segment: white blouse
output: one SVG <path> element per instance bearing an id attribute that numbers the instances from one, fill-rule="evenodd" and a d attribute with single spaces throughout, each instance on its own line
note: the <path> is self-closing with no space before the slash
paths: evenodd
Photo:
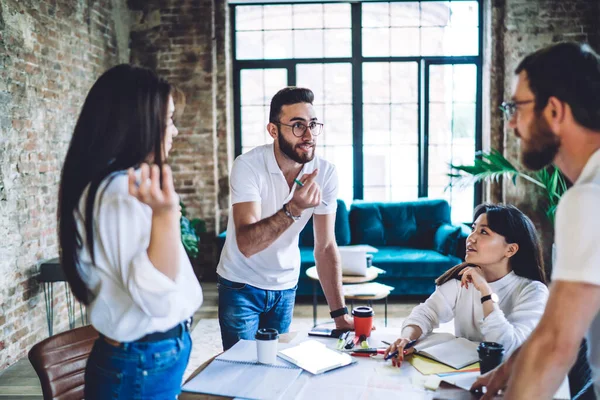
<path id="1" fill-rule="evenodd" d="M 480 292 L 470 283 L 468 290 L 460 286 L 460 280 L 453 279 L 436 288 L 435 292 L 423 303 L 415 307 L 403 324 L 403 328 L 408 325 L 415 325 L 421 328 L 424 335 L 428 334 L 441 323 L 450 322 L 454 317 L 455 332 L 456 336 L 479 342 L 484 341 L 490 341 L 500 343 L 504 346 L 506 358 L 526 340 L 541 318 L 548 298 L 548 288 L 540 282 L 521 277 L 512 272 L 494 282 L 488 283 L 494 293 L 499 296 L 499 303 L 494 305 L 494 311 L 484 318 Z"/>
<path id="2" fill-rule="evenodd" d="M 147 250 L 150 242 L 152 209 L 128 193 L 128 177 L 126 173 L 117 173 L 112 181 L 108 178 L 101 184 L 96 196 L 94 215 L 94 248 L 95 264 L 92 263 L 87 243 L 83 219 L 84 213 L 76 213 L 77 227 L 83 241 L 78 268 L 80 275 L 95 296 L 88 306 L 88 314 L 92 325 L 102 334 L 114 340 L 122 342 L 134 341 L 152 332 L 166 331 L 192 315 L 202 304 L 202 292 L 182 243 L 178 247 L 180 264 L 178 275 L 174 281 L 155 268 L 148 257 Z M 86 189 L 80 201 L 80 210 L 85 210 Z"/>

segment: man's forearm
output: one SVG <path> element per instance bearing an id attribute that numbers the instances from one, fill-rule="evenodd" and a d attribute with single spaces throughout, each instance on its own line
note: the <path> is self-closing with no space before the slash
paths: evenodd
<path id="1" fill-rule="evenodd" d="M 553 338 L 551 334 L 544 332 L 536 334 L 535 330 L 529 340 L 525 342 L 515 360 L 511 376 L 505 398 L 516 399 L 527 399 L 531 398 L 550 399 L 558 389 L 575 360 L 577 353 L 577 346 L 572 349 L 567 349 Z"/>
<path id="2" fill-rule="evenodd" d="M 331 311 L 344 307 L 344 302 L 342 290 L 341 271 L 341 260 L 337 246 L 334 244 L 321 249 L 315 250 L 315 258 L 319 280 Z"/>
<path id="3" fill-rule="evenodd" d="M 295 221 L 284 213 L 283 210 L 280 210 L 273 215 L 258 222 L 240 227 L 236 233 L 237 245 L 244 256 L 249 257 L 267 248 L 285 232 Z"/>

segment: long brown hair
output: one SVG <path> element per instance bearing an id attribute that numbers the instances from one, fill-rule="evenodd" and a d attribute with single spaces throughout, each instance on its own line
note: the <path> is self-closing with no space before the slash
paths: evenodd
<path id="1" fill-rule="evenodd" d="M 136 168 L 152 154 L 154 163 L 162 168 L 163 150 L 162 143 L 165 135 L 168 98 L 173 91 L 172 86 L 149 69 L 123 64 L 109 69 L 94 84 L 87 96 L 76 124 L 63 166 L 59 192 L 58 212 L 59 242 L 61 250 L 61 264 L 74 295 L 83 304 L 89 304 L 93 297 L 78 271 L 77 266 L 80 262 L 79 250 L 87 244 L 94 263 L 94 220 L 93 213 L 96 195 L 103 180 L 118 171 L 124 171 L 131 167 Z M 75 213 L 79 211 L 80 200 L 87 186 L 89 190 L 85 199 L 84 219 L 86 244 L 77 228 Z M 176 95 L 178 102 L 182 101 L 182 97 Z"/>
<path id="2" fill-rule="evenodd" d="M 516 275 L 547 284 L 547 279 L 539 239 L 535 228 L 531 220 L 517 208 L 511 205 L 497 204 L 481 204 L 474 211 L 474 222 L 481 214 L 487 214 L 488 227 L 494 232 L 504 237 L 507 243 L 517 243 L 519 247 L 518 251 L 509 260 L 509 265 Z M 435 282 L 439 286 L 453 279 L 460 279 L 458 273 L 463 269 L 474 264 L 462 263 L 453 267 L 437 278 Z"/>

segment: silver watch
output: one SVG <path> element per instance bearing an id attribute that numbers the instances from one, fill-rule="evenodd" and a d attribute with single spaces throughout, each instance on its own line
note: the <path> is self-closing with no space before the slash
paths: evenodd
<path id="1" fill-rule="evenodd" d="M 290 212 L 288 207 L 288 203 L 285 203 L 282 208 L 285 214 L 289 217 L 294 220 L 294 222 L 299 220 L 301 217 L 301 215 L 295 216 Z"/>

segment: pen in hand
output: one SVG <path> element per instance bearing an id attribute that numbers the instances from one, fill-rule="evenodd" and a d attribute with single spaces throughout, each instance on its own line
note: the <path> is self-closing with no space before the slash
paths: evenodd
<path id="1" fill-rule="evenodd" d="M 301 181 L 296 178 L 295 180 L 294 178 L 294 182 L 301 187 L 305 186 L 303 185 L 305 184 L 301 182 Z M 328 206 L 328 203 L 323 200 L 321 201 L 323 205 Z"/>
<path id="2" fill-rule="evenodd" d="M 412 340 L 404 347 L 404 351 L 408 350 L 416 344 L 417 340 Z M 386 361 L 392 358 L 397 356 L 399 352 L 397 351 L 399 350 L 395 350 L 395 351 L 389 354 L 388 355 L 388 356 L 383 359 L 386 360 Z"/>

